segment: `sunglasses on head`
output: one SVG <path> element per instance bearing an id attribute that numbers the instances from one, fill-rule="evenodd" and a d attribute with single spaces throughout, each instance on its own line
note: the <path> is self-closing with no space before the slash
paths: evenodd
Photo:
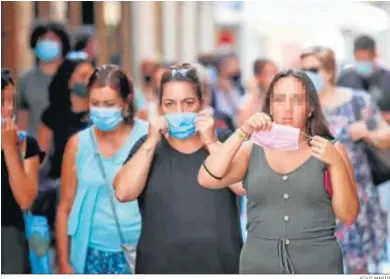
<path id="1" fill-rule="evenodd" d="M 177 68 L 169 69 L 170 71 L 170 75 L 169 79 L 174 79 L 182 77 L 183 78 L 187 78 L 193 81 L 194 82 L 198 82 L 198 78 L 197 73 L 195 69 L 191 67 L 179 67 Z"/>
<path id="2" fill-rule="evenodd" d="M 314 73 L 318 73 L 320 69 L 317 67 L 310 67 L 308 68 L 301 68 L 302 71 Z"/>

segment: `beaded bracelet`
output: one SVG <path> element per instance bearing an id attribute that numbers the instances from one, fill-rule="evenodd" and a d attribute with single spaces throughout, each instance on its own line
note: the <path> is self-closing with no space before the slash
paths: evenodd
<path id="1" fill-rule="evenodd" d="M 240 139 L 244 141 L 246 141 L 250 138 L 249 137 L 242 129 L 238 128 L 235 132 Z"/>

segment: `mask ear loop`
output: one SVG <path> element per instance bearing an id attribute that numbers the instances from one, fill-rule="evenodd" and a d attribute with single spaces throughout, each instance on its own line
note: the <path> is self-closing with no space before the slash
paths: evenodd
<path id="1" fill-rule="evenodd" d="M 300 146 L 313 138 L 313 137 L 301 131 L 299 132 L 308 138 L 304 141 L 298 144 L 300 145 L 297 146 L 301 147 Z"/>

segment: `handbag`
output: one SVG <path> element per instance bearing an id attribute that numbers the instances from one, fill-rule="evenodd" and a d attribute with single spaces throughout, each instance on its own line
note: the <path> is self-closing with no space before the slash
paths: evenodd
<path id="1" fill-rule="evenodd" d="M 25 226 L 25 235 L 27 239 L 28 243 L 29 251 L 29 257 L 31 268 L 32 274 L 52 274 L 51 265 L 50 253 L 51 233 L 49 225 L 48 220 L 45 216 L 37 215 L 32 213 L 32 207 L 28 208 L 30 209 L 24 211 L 23 215 Z M 24 155 L 22 152 L 20 156 L 22 163 L 24 160 Z"/>
<path id="2" fill-rule="evenodd" d="M 390 180 L 390 163 L 388 158 L 386 158 L 390 156 L 389 150 L 385 151 L 379 151 L 374 147 L 365 141 L 361 140 L 362 141 L 357 142 L 362 145 L 369 164 L 370 169 L 374 185 L 379 186 L 385 182 Z M 356 120 L 358 121 L 362 120 L 361 112 L 358 104 L 355 98 L 352 98 L 352 102 L 353 110 Z"/>
<path id="3" fill-rule="evenodd" d="M 52 274 L 51 266 L 50 251 L 50 245 L 51 239 L 50 228 L 46 217 L 38 215 L 33 215 L 30 210 L 23 212 L 25 227 L 25 234 L 28 241 L 29 253 L 29 257 L 31 268 L 32 274 Z"/>
<path id="4" fill-rule="evenodd" d="M 125 239 L 122 231 L 120 225 L 119 220 L 116 209 L 114 200 L 115 198 L 112 192 L 112 188 L 107 178 L 101 158 L 98 149 L 97 144 L 93 136 L 93 131 L 90 127 L 90 134 L 91 140 L 94 146 L 94 156 L 96 157 L 97 163 L 99 168 L 105 184 L 111 194 L 109 198 L 115 221 L 121 244 L 121 248 L 124 254 L 131 271 L 134 275 L 135 271 L 136 253 L 137 246 L 135 245 L 125 243 Z"/>

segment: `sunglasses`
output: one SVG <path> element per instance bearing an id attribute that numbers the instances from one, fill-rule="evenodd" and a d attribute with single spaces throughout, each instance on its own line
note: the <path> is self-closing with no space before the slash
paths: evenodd
<path id="1" fill-rule="evenodd" d="M 188 79 L 192 82 L 197 83 L 199 83 L 199 79 L 195 68 L 189 67 L 175 67 L 177 68 L 168 69 L 169 73 L 168 75 L 164 75 L 162 79 L 163 82 L 167 82 L 168 81 L 182 78 L 187 79 Z"/>
<path id="2" fill-rule="evenodd" d="M 311 67 L 307 68 L 301 68 L 302 71 L 309 72 L 317 74 L 320 70 L 320 68 L 316 67 Z"/>

